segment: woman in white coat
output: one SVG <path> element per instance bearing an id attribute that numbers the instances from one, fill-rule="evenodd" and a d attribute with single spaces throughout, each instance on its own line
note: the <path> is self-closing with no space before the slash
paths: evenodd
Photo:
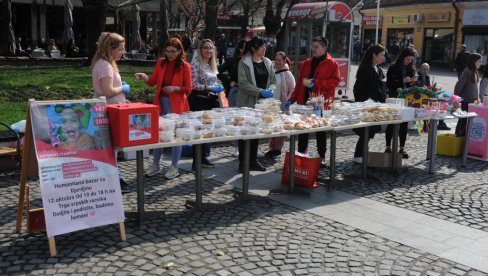
<path id="1" fill-rule="evenodd" d="M 280 101 L 282 110 L 285 111 L 284 106 L 289 99 L 295 88 L 296 83 L 293 74 L 290 72 L 289 67 L 290 62 L 286 54 L 286 53 L 280 51 L 275 54 L 275 75 L 277 84 L 276 85 L 276 89 L 273 95 L 273 98 Z M 274 137 L 269 139 L 268 145 L 269 149 L 265 156 L 268 158 L 273 158 L 281 155 L 281 151 L 283 147 L 285 139 L 284 137 Z"/>

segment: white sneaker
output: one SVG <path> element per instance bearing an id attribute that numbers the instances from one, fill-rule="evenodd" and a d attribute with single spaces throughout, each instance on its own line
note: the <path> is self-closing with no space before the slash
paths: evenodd
<path id="1" fill-rule="evenodd" d="M 145 174 L 147 177 L 151 177 L 155 175 L 160 172 L 160 167 L 157 165 L 153 164 L 149 166 L 146 170 Z"/>
<path id="2" fill-rule="evenodd" d="M 239 157 L 239 149 L 236 147 L 234 150 L 233 156 L 235 157 Z"/>
<path id="3" fill-rule="evenodd" d="M 261 152 L 258 152 L 257 154 L 257 158 L 263 158 L 264 156 L 265 155 Z"/>
<path id="4" fill-rule="evenodd" d="M 354 160 L 354 162 L 358 164 L 362 164 L 363 162 L 363 158 L 361 157 L 355 157 Z"/>
<path id="5" fill-rule="evenodd" d="M 169 180 L 174 178 L 178 176 L 179 176 L 179 172 L 178 168 L 175 168 L 177 167 L 171 165 L 168 169 L 164 176 L 165 178 Z"/>

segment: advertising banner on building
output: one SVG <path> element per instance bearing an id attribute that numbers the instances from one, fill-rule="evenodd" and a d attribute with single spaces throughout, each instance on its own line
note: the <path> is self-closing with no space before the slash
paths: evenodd
<path id="1" fill-rule="evenodd" d="M 35 102 L 30 107 L 33 135 L 39 171 L 40 185 L 48 238 L 54 236 L 92 227 L 122 222 L 124 221 L 124 215 L 122 199 L 119 181 L 119 174 L 111 141 L 105 100 L 82 100 L 80 101 L 54 102 Z"/>

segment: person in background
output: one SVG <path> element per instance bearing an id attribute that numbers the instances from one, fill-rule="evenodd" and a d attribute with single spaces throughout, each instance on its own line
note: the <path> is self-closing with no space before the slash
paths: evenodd
<path id="1" fill-rule="evenodd" d="M 79 52 L 79 48 L 76 45 L 74 39 L 69 39 L 67 47 L 67 51 L 66 56 L 69 57 L 78 57 Z"/>
<path id="2" fill-rule="evenodd" d="M 428 63 L 424 63 L 422 64 L 421 64 L 418 72 L 418 76 L 417 78 L 418 82 L 421 82 L 424 86 L 428 86 L 432 85 L 431 82 L 429 74 L 430 68 L 429 64 Z M 452 130 L 447 125 L 444 120 L 439 120 L 439 123 L 437 127 L 438 130 Z M 424 121 L 425 124 L 428 121 Z"/>
<path id="3" fill-rule="evenodd" d="M 220 38 L 216 41 L 217 53 L 217 57 L 219 61 L 219 65 L 226 61 L 226 55 L 228 43 L 226 37 L 224 33 L 223 32 L 220 36 Z"/>
<path id="4" fill-rule="evenodd" d="M 284 106 L 289 99 L 295 88 L 296 83 L 293 74 L 289 70 L 289 66 L 290 62 L 285 52 L 277 52 L 275 55 L 275 64 L 276 90 L 274 91 L 273 98 L 280 101 L 282 104 L 281 108 L 284 112 Z M 268 158 L 273 158 L 281 155 L 281 151 L 285 142 L 285 138 L 281 137 L 274 137 L 269 139 L 268 145 L 269 151 L 264 155 Z"/>
<path id="5" fill-rule="evenodd" d="M 269 98 L 273 97 L 273 91 L 276 87 L 276 79 L 271 60 L 265 57 L 266 45 L 264 40 L 254 36 L 246 45 L 242 59 L 239 63 L 238 70 L 238 75 L 239 91 L 237 95 L 237 106 L 254 108 L 259 98 Z M 250 141 L 250 160 L 249 169 L 253 171 L 267 171 L 258 161 L 257 157 L 259 142 L 258 138 Z M 239 172 L 242 172 L 244 154 L 239 154 Z M 244 141 L 239 139 L 238 144 L 240 153 L 244 153 Z"/>
<path id="6" fill-rule="evenodd" d="M 94 98 L 105 96 L 108 104 L 127 103 L 126 94 L 130 93 L 130 86 L 126 83 L 122 81 L 116 62 L 120 60 L 125 50 L 125 39 L 120 35 L 116 33 L 102 32 L 97 43 L 97 50 L 92 60 L 91 66 L 92 68 L 92 81 L 94 92 Z M 128 185 L 121 177 L 120 182 L 122 193 L 126 193 L 129 192 Z"/>
<path id="7" fill-rule="evenodd" d="M 482 102 L 484 100 L 484 96 L 488 96 L 488 66 L 485 66 L 484 71 L 480 84 L 479 94 L 479 98 Z"/>
<path id="8" fill-rule="evenodd" d="M 312 52 L 312 56 L 305 60 L 300 67 L 299 73 L 296 86 L 285 108 L 288 108 L 291 103 L 297 103 L 304 106 L 313 94 L 320 94 L 327 100 L 333 101 L 335 94 L 335 90 L 340 81 L 340 76 L 338 64 L 327 52 L 328 41 L 325 37 L 318 36 L 313 39 L 311 47 Z M 325 167 L 326 139 L 326 131 L 316 132 L 317 148 L 318 153 L 321 159 L 321 166 Z M 302 153 L 306 153 L 308 146 L 308 134 L 300 134 L 298 138 L 298 151 Z"/>
<path id="9" fill-rule="evenodd" d="M 356 102 L 363 102 L 369 99 L 378 102 L 384 103 L 386 98 L 385 89 L 385 75 L 380 65 L 385 61 L 385 48 L 379 44 L 371 46 L 365 53 L 358 68 L 356 76 L 356 81 L 353 88 L 354 98 Z M 360 165 L 363 161 L 363 145 L 364 139 L 371 140 L 375 134 L 381 131 L 381 126 L 373 126 L 369 128 L 369 136 L 365 137 L 363 133 L 363 129 L 354 129 L 354 132 L 360 136 L 356 144 L 354 155 L 354 161 Z"/>
<path id="10" fill-rule="evenodd" d="M 49 39 L 48 41 L 46 53 L 48 53 L 49 56 L 51 56 L 51 52 L 54 50 L 57 50 L 57 45 L 56 47 L 55 40 L 53 39 Z"/>
<path id="11" fill-rule="evenodd" d="M 200 44 L 195 54 L 191 63 L 192 85 L 192 92 L 189 96 L 189 106 L 191 111 L 195 111 L 210 110 L 221 106 L 218 100 L 219 96 L 217 94 L 223 91 L 224 89 L 217 77 L 218 72 L 215 51 L 215 44 L 209 39 L 203 39 Z M 210 144 L 203 144 L 205 154 L 202 154 L 202 167 L 213 168 L 214 164 L 209 161 L 206 156 L 210 154 Z M 193 152 L 193 161 L 195 161 L 195 152 Z M 193 162 L 192 169 L 195 169 L 195 162 Z"/>
<path id="12" fill-rule="evenodd" d="M 463 99 L 461 105 L 461 109 L 464 111 L 468 111 L 468 104 L 476 102 L 474 101 L 479 101 L 479 90 L 478 85 L 480 78 L 478 72 L 481 65 L 481 55 L 477 53 L 473 53 L 469 55 L 467 62 L 466 67 L 462 73 L 461 77 L 455 85 L 454 94 L 459 96 Z M 455 132 L 456 136 L 465 136 L 466 132 L 466 119 L 459 119 L 456 128 Z"/>
<path id="13" fill-rule="evenodd" d="M 230 87 L 228 95 L 228 99 L 229 107 L 236 107 L 236 103 L 237 95 L 239 90 L 238 77 L 238 66 L 244 52 L 246 41 L 245 39 L 241 39 L 238 43 L 234 53 L 233 58 L 227 59 L 225 63 L 219 67 L 219 71 L 221 74 L 226 71 L 228 72 L 230 83 L 229 85 Z M 239 154 L 237 143 L 235 144 L 234 155 L 236 158 Z"/>
<path id="14" fill-rule="evenodd" d="M 468 51 L 466 51 L 466 45 L 462 43 L 460 51 L 457 55 L 455 59 L 455 67 L 458 77 L 458 81 L 461 77 L 461 75 L 466 67 L 468 59 L 471 53 Z"/>
<path id="15" fill-rule="evenodd" d="M 414 63 L 415 59 L 415 54 L 411 48 L 405 48 L 400 54 L 396 61 L 389 68 L 387 74 L 387 86 L 389 90 L 388 96 L 395 98 L 398 94 L 397 89 L 405 89 L 414 84 L 417 80 L 415 73 L 415 67 Z M 399 132 L 400 148 L 399 153 L 402 154 L 402 158 L 406 159 L 409 157 L 404 148 L 405 146 L 408 129 L 408 123 L 401 123 Z M 393 136 L 393 125 L 388 125 L 385 132 L 386 146 L 385 152 L 387 153 L 391 152 L 391 144 Z"/>
<path id="16" fill-rule="evenodd" d="M 143 73 L 135 73 L 135 79 L 142 80 L 149 86 L 156 86 L 156 93 L 153 99 L 153 104 L 159 106 L 160 115 L 165 115 L 169 113 L 174 113 L 179 114 L 190 111 L 187 96 L 191 91 L 192 85 L 192 81 L 190 64 L 186 62 L 184 49 L 181 41 L 177 38 L 171 38 L 165 45 L 165 56 L 157 60 L 154 70 L 150 77 Z M 167 179 L 172 179 L 179 176 L 178 163 L 181 157 L 182 146 L 177 146 L 172 148 L 172 161 L 164 176 Z M 151 177 L 160 172 L 160 160 L 163 153 L 163 149 L 153 149 L 153 164 L 146 169 L 145 175 Z"/>

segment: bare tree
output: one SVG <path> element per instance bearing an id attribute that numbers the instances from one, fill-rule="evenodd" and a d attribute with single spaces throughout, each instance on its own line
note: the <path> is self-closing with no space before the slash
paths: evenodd
<path id="1" fill-rule="evenodd" d="M 205 11 L 205 1 L 203 0 L 178 0 L 177 4 L 179 8 L 185 15 L 189 20 L 188 23 L 187 27 L 191 29 L 191 30 L 195 30 L 196 29 L 198 25 L 204 17 Z"/>
<path id="2" fill-rule="evenodd" d="M 87 36 L 85 45 L 87 45 L 85 51 L 88 50 L 88 60 L 90 61 L 93 56 L 95 55 L 97 47 L 96 43 L 100 34 L 104 31 L 105 25 L 105 19 L 106 13 L 108 6 L 108 0 L 82 0 L 85 15 L 86 25 L 86 32 Z"/>
<path id="3" fill-rule="evenodd" d="M 269 36 L 273 36 L 277 34 L 281 27 L 282 15 L 283 8 L 286 2 L 286 0 L 276 0 L 276 5 L 274 9 L 273 6 L 273 0 L 267 0 L 265 18 L 264 16 L 263 23 L 266 29 L 266 35 Z"/>
<path id="4" fill-rule="evenodd" d="M 217 28 L 217 17 L 219 0 L 207 0 L 206 3 L 205 17 L 206 21 L 206 26 L 204 34 L 204 38 L 208 38 L 212 40 L 214 40 L 216 36 Z"/>
<path id="5" fill-rule="evenodd" d="M 275 51 L 284 51 L 285 35 L 285 28 L 280 28 L 277 34 L 276 35 L 277 42 L 276 44 Z M 298 0 L 291 0 L 290 4 L 285 17 L 287 16 L 291 7 L 299 2 Z M 281 17 L 281 12 L 280 14 L 280 19 Z"/>

